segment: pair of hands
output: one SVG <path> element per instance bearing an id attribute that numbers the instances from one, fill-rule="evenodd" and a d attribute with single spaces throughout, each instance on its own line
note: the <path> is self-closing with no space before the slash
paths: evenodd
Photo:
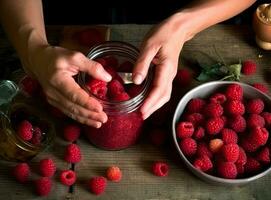
<path id="1" fill-rule="evenodd" d="M 45 92 L 48 102 L 75 120 L 81 123 L 98 128 L 107 121 L 107 116 L 98 100 L 88 95 L 75 81 L 73 77 L 80 72 L 84 72 L 95 78 L 108 82 L 112 78 L 103 68 L 100 64 L 94 61 L 90 60 L 81 53 L 72 51 L 59 47 L 48 46 L 39 47 L 31 56 L 30 60 L 31 65 L 25 70 L 37 77 Z M 143 119 L 147 118 L 155 111 L 170 99 L 172 87 L 172 82 L 176 74 L 177 70 L 179 54 L 186 39 L 185 34 L 178 29 L 172 21 L 175 21 L 169 18 L 151 30 L 145 39 L 140 50 L 140 55 L 136 63 L 133 73 L 134 83 L 140 84 L 146 76 L 151 62 L 155 64 L 155 75 L 150 93 L 140 109 Z"/>

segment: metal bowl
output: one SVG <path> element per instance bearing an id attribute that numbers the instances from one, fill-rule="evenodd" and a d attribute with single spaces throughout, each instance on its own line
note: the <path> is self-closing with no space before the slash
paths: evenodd
<path id="1" fill-rule="evenodd" d="M 187 104 L 191 99 L 196 98 L 205 98 L 209 96 L 219 89 L 224 88 L 231 84 L 236 83 L 242 86 L 244 93 L 245 98 L 260 98 L 265 101 L 268 106 L 271 106 L 271 98 L 262 92 L 251 86 L 247 84 L 238 82 L 224 81 L 212 81 L 214 82 L 209 82 L 201 85 L 193 89 L 183 96 L 183 97 L 179 102 L 175 111 L 172 124 L 172 130 L 174 142 L 178 152 L 181 158 L 188 168 L 197 176 L 203 180 L 210 183 L 223 185 L 227 186 L 231 186 L 242 185 L 258 179 L 268 174 L 271 170 L 271 166 L 266 169 L 258 174 L 254 175 L 250 177 L 233 179 L 229 179 L 217 177 L 203 172 L 194 167 L 182 152 L 178 144 L 178 141 L 176 135 L 176 124 L 178 123 L 181 116 Z"/>

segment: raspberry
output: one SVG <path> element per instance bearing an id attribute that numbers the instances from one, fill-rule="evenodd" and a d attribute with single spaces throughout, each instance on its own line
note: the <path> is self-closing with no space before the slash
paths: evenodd
<path id="1" fill-rule="evenodd" d="M 185 156 L 191 156 L 195 154 L 197 150 L 197 144 L 195 140 L 191 138 L 186 138 L 182 140 L 179 144 L 180 147 L 182 151 Z"/>
<path id="2" fill-rule="evenodd" d="M 264 118 L 266 127 L 270 127 L 271 125 L 271 113 L 269 112 L 264 112 L 260 115 Z"/>
<path id="3" fill-rule="evenodd" d="M 192 76 L 189 70 L 187 69 L 179 69 L 177 72 L 177 74 L 174 80 L 180 87 L 186 87 L 190 85 L 192 81 Z"/>
<path id="4" fill-rule="evenodd" d="M 235 143 L 235 145 L 238 141 L 238 137 L 235 131 L 234 131 L 231 129 L 225 128 L 221 131 L 222 139 L 225 145 L 226 144 Z"/>
<path id="5" fill-rule="evenodd" d="M 204 109 L 204 112 L 206 116 L 211 117 L 220 117 L 223 113 L 223 107 L 218 103 L 210 103 L 206 105 Z"/>
<path id="6" fill-rule="evenodd" d="M 233 129 L 234 131 L 238 133 L 240 132 L 244 132 L 246 128 L 246 120 L 240 115 L 235 115 L 228 119 L 227 123 L 229 128 Z"/>
<path id="7" fill-rule="evenodd" d="M 187 138 L 192 136 L 194 131 L 194 127 L 192 123 L 190 122 L 180 122 L 179 124 L 178 122 L 177 129 L 177 136 L 180 138 Z"/>
<path id="8" fill-rule="evenodd" d="M 221 152 L 225 160 L 226 161 L 235 163 L 239 157 L 239 146 L 236 144 L 228 144 L 224 145 L 221 149 Z"/>
<path id="9" fill-rule="evenodd" d="M 42 132 L 40 128 L 38 127 L 33 127 L 33 135 L 30 141 L 30 143 L 32 143 L 34 145 L 41 145 L 42 139 Z"/>
<path id="10" fill-rule="evenodd" d="M 227 99 L 225 95 L 221 93 L 216 93 L 210 97 L 210 102 L 213 103 L 217 103 L 221 104 L 225 103 Z"/>
<path id="11" fill-rule="evenodd" d="M 112 166 L 108 168 L 106 173 L 108 180 L 110 180 L 114 182 L 118 182 L 120 181 L 122 177 L 122 173 L 119 167 L 115 166 Z"/>
<path id="12" fill-rule="evenodd" d="M 219 162 L 217 169 L 218 171 L 218 175 L 223 178 L 231 179 L 235 179 L 237 175 L 237 169 L 234 163 L 232 162 Z"/>
<path id="13" fill-rule="evenodd" d="M 237 165 L 242 165 L 242 166 L 246 164 L 247 160 L 247 156 L 243 148 L 241 147 L 239 147 L 239 156 L 236 162 L 234 163 Z"/>
<path id="14" fill-rule="evenodd" d="M 247 119 L 247 127 L 251 128 L 259 126 L 259 127 L 263 127 L 265 126 L 265 122 L 264 118 L 257 114 L 250 114 Z"/>
<path id="15" fill-rule="evenodd" d="M 24 77 L 20 82 L 20 86 L 22 87 L 22 91 L 24 91 L 24 92 L 28 94 L 26 95 L 32 96 L 37 92 L 40 87 L 39 82 L 36 80 L 28 76 Z"/>
<path id="16" fill-rule="evenodd" d="M 187 112 L 190 113 L 201 113 L 201 112 L 204 107 L 206 103 L 204 99 L 198 98 L 194 98 L 196 99 L 192 99 L 188 102 L 187 107 Z"/>
<path id="17" fill-rule="evenodd" d="M 220 139 L 213 139 L 211 140 L 210 140 L 209 144 L 209 148 L 211 152 L 215 153 L 219 152 L 223 145 L 224 144 L 222 140 Z"/>
<path id="18" fill-rule="evenodd" d="M 160 146 L 164 144 L 165 142 L 167 133 L 163 130 L 158 129 L 154 129 L 153 131 L 152 129 L 149 135 L 149 138 L 152 144 L 154 144 L 156 146 Z"/>
<path id="19" fill-rule="evenodd" d="M 108 93 L 109 97 L 113 98 L 119 95 L 124 92 L 125 92 L 124 88 L 122 84 L 122 83 L 115 79 L 114 79 L 108 83 Z"/>
<path id="20" fill-rule="evenodd" d="M 50 193 L 52 185 L 52 182 L 50 178 L 46 177 L 43 177 L 39 179 L 34 182 L 35 186 L 35 190 L 38 195 L 41 196 L 46 196 Z"/>
<path id="21" fill-rule="evenodd" d="M 153 163 L 152 167 L 152 171 L 154 175 L 162 177 L 167 176 L 169 172 L 169 167 L 167 163 L 165 162 L 156 162 L 154 163 Z"/>
<path id="22" fill-rule="evenodd" d="M 30 174 L 30 169 L 28 164 L 26 163 L 21 163 L 17 164 L 14 168 L 12 174 L 13 172 L 13 175 L 18 182 L 23 183 L 27 182 Z"/>
<path id="23" fill-rule="evenodd" d="M 204 172 L 211 170 L 213 167 L 213 166 L 212 162 L 208 156 L 204 155 L 200 157 L 195 159 L 195 161 L 193 163 L 194 167 Z"/>
<path id="24" fill-rule="evenodd" d="M 254 174 L 258 172 L 259 170 L 260 172 L 261 167 L 260 163 L 255 159 L 251 157 L 249 157 L 247 158 L 247 162 L 244 166 L 245 170 L 246 173 L 250 174 Z"/>
<path id="25" fill-rule="evenodd" d="M 129 96 L 133 98 L 134 97 L 135 97 L 140 94 L 142 90 L 142 86 L 140 85 L 135 85 L 133 84 L 132 86 L 127 89 L 127 94 L 128 92 Z"/>
<path id="26" fill-rule="evenodd" d="M 75 163 L 80 162 L 81 158 L 81 152 L 79 146 L 75 144 L 69 144 L 66 148 L 64 159 L 68 162 L 71 163 Z"/>
<path id="27" fill-rule="evenodd" d="M 123 61 L 125 62 L 121 63 L 118 69 L 118 71 L 123 72 L 131 72 L 133 70 L 134 64 L 129 61 Z"/>
<path id="28" fill-rule="evenodd" d="M 230 84 L 226 89 L 225 94 L 227 99 L 230 100 L 237 100 L 241 101 L 243 98 L 243 88 L 238 84 Z"/>
<path id="29" fill-rule="evenodd" d="M 81 30 L 75 33 L 74 32 L 73 39 L 75 40 L 81 45 L 85 46 L 89 48 L 96 44 L 101 43 L 103 41 L 103 37 L 100 32 L 100 31 L 94 28 L 89 28 L 87 29 Z"/>
<path id="30" fill-rule="evenodd" d="M 124 93 L 121 93 L 117 95 L 112 98 L 113 101 L 126 101 L 130 99 L 130 97 L 126 92 L 122 92 Z"/>
<path id="31" fill-rule="evenodd" d="M 231 115 L 243 115 L 245 112 L 245 108 L 244 104 L 240 101 L 236 100 L 230 100 L 232 101 L 228 101 L 225 106 L 225 110 L 227 110 L 227 113 Z"/>
<path id="32" fill-rule="evenodd" d="M 259 114 L 263 111 L 264 107 L 264 102 L 260 99 L 251 99 L 247 102 L 246 109 L 247 113 L 258 114 Z"/>
<path id="33" fill-rule="evenodd" d="M 106 99 L 107 89 L 108 91 L 107 84 L 107 83 L 101 80 L 94 79 L 91 78 L 86 82 L 86 86 L 91 93 L 97 97 L 104 100 Z"/>
<path id="34" fill-rule="evenodd" d="M 107 181 L 105 177 L 101 176 L 96 176 L 98 177 L 92 177 L 89 182 L 88 185 L 89 189 L 93 194 L 97 195 L 101 195 L 105 190 L 107 185 Z"/>
<path id="35" fill-rule="evenodd" d="M 244 174 L 244 165 L 239 164 L 235 163 L 235 165 L 237 170 L 238 176 L 240 176 Z"/>
<path id="36" fill-rule="evenodd" d="M 269 132 L 264 128 L 258 127 L 253 127 L 250 132 L 249 136 L 247 137 L 249 137 L 249 141 L 250 141 L 259 146 L 265 145 L 267 141 L 269 136 Z"/>
<path id="37" fill-rule="evenodd" d="M 56 170 L 56 167 L 54 161 L 51 159 L 45 158 L 47 159 L 44 159 L 40 160 L 39 165 L 39 171 L 41 176 L 46 177 L 52 177 L 54 174 Z"/>
<path id="38" fill-rule="evenodd" d="M 246 138 L 244 139 L 243 139 L 241 143 L 241 147 L 247 152 L 255 152 L 259 146 L 260 145 L 256 145 L 253 141 L 251 141 Z"/>
<path id="39" fill-rule="evenodd" d="M 60 176 L 60 180 L 63 185 L 71 186 L 72 185 L 76 182 L 77 176 L 76 178 L 76 173 L 74 171 L 70 170 L 63 170 L 62 172 L 61 170 Z"/>
<path id="40" fill-rule="evenodd" d="M 68 142 L 73 142 L 77 140 L 79 138 L 81 130 L 79 126 L 75 124 L 68 124 L 70 125 L 66 125 L 64 128 L 63 133 L 65 140 L 70 141 Z"/>
<path id="41" fill-rule="evenodd" d="M 198 113 L 191 113 L 193 114 L 188 114 L 185 118 L 186 121 L 191 122 L 194 126 L 195 127 L 196 127 L 203 124 L 204 120 L 204 118 L 202 114 Z"/>
<path id="42" fill-rule="evenodd" d="M 108 66 L 104 68 L 111 76 L 112 78 L 112 80 L 116 80 L 122 84 L 124 84 L 124 83 L 121 77 L 119 76 L 114 68 L 110 66 Z"/>
<path id="43" fill-rule="evenodd" d="M 211 135 L 215 135 L 217 134 L 223 129 L 224 123 L 223 119 L 222 119 L 218 117 L 216 118 L 211 118 L 207 121 L 205 126 L 207 133 L 209 133 Z"/>
<path id="44" fill-rule="evenodd" d="M 202 139 L 204 137 L 205 133 L 205 131 L 203 127 L 199 127 L 197 128 L 196 129 L 194 132 L 193 137 L 196 141 L 197 140 Z"/>
<path id="45" fill-rule="evenodd" d="M 199 157 L 201 157 L 205 155 L 209 157 L 210 158 L 214 157 L 213 156 L 212 152 L 210 151 L 206 143 L 202 142 L 200 142 L 197 146 L 197 150 L 196 155 Z"/>
<path id="46" fill-rule="evenodd" d="M 264 147 L 256 156 L 256 160 L 265 165 L 269 164 L 270 162 L 270 149 L 268 147 Z"/>
<path id="47" fill-rule="evenodd" d="M 256 69 L 257 67 L 255 62 L 251 60 L 247 60 L 243 62 L 242 65 L 241 72 L 245 75 L 251 75 L 255 73 L 256 71 Z"/>
<path id="48" fill-rule="evenodd" d="M 31 140 L 31 139 L 33 136 L 32 130 L 33 130 L 32 124 L 29 121 L 25 120 L 24 120 L 19 124 L 18 129 L 18 134 L 22 140 L 27 141 Z"/>
<path id="49" fill-rule="evenodd" d="M 265 84 L 261 83 L 256 83 L 252 84 L 253 87 L 261 91 L 262 92 L 267 94 L 269 92 L 268 88 Z"/>

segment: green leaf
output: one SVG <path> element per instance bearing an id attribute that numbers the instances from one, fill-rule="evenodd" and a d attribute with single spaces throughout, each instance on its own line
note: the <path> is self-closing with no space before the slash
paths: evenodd
<path id="1" fill-rule="evenodd" d="M 211 78 L 209 75 L 204 72 L 201 72 L 199 76 L 198 75 L 197 80 L 204 82 L 209 81 Z"/>

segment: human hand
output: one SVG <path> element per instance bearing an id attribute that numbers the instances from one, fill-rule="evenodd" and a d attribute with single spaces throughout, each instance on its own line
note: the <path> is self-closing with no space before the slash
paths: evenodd
<path id="1" fill-rule="evenodd" d="M 71 51 L 60 47 L 47 46 L 36 49 L 31 55 L 30 62 L 30 66 L 25 67 L 27 71 L 33 74 L 39 81 L 47 97 L 48 102 L 59 109 L 68 116 L 81 123 L 98 128 L 107 121 L 107 116 L 103 111 L 102 105 L 96 99 L 92 97 L 77 84 L 73 77 L 81 71 L 86 73 L 93 77 L 107 82 L 111 80 L 111 76 L 106 72 L 100 64 L 87 58 L 82 53 Z"/>
<path id="2" fill-rule="evenodd" d="M 141 112 L 144 119 L 148 118 L 152 113 L 158 109 L 170 99 L 172 88 L 172 82 L 177 72 L 178 64 L 178 60 L 180 52 L 185 41 L 190 39 L 187 35 L 184 28 L 183 30 L 180 25 L 176 23 L 176 16 L 171 17 L 152 29 L 145 38 L 141 48 L 140 54 L 133 71 L 133 79 L 135 84 L 140 84 L 144 79 L 147 75 L 150 64 L 153 63 L 155 66 L 155 73 L 151 91 L 141 107 Z"/>

